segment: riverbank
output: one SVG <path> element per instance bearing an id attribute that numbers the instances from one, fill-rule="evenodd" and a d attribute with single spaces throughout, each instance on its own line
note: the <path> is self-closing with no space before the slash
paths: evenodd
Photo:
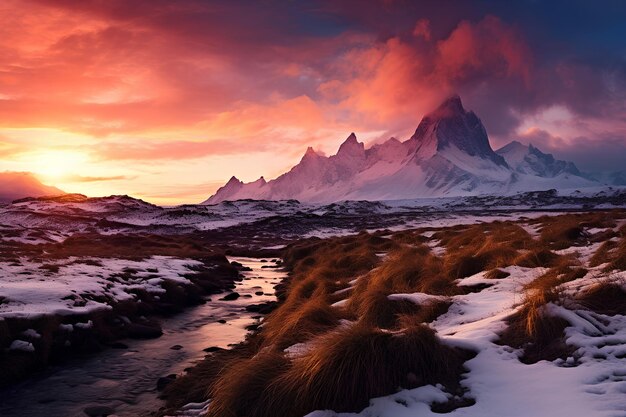
<path id="1" fill-rule="evenodd" d="M 58 364 L 75 356 L 98 352 L 108 347 L 116 347 L 116 341 L 124 338 L 145 339 L 159 337 L 162 333 L 161 320 L 187 308 L 204 302 L 204 297 L 233 288 L 240 277 L 237 269 L 222 255 L 214 255 L 196 259 L 156 256 L 136 260 L 87 257 L 73 257 L 42 260 L 23 258 L 0 262 L 0 269 L 5 277 L 0 284 L 2 299 L 0 306 L 0 387 L 10 386 L 51 364 Z"/>
<path id="2" fill-rule="evenodd" d="M 107 349 L 94 355 L 66 360 L 62 365 L 53 365 L 36 377 L 0 392 L 0 415 L 15 417 L 48 415 L 53 416 L 74 416 L 101 415 L 106 412 L 124 417 L 148 415 L 163 404 L 158 398 L 161 389 L 174 378 L 170 376 L 179 374 L 211 352 L 227 349 L 243 340 L 251 327 L 257 326 L 261 313 L 248 311 L 247 306 L 263 304 L 274 300 L 273 289 L 283 278 L 283 273 L 275 268 L 262 268 L 277 265 L 269 260 L 262 262 L 258 259 L 238 258 L 228 258 L 236 265 L 241 265 L 241 280 L 237 281 L 234 288 L 213 296 L 204 304 L 189 308 L 183 312 L 169 317 L 162 322 L 162 336 L 154 339 L 140 340 L 122 340 L 112 349 Z M 236 298 L 229 294 L 239 294 Z"/>

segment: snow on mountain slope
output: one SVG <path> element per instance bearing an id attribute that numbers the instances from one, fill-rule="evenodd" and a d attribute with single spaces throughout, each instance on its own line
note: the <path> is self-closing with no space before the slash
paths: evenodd
<path id="1" fill-rule="evenodd" d="M 597 182 L 590 179 L 579 171 L 574 163 L 555 159 L 553 155 L 544 153 L 532 145 L 524 145 L 516 140 L 495 151 L 501 155 L 515 172 L 514 180 L 511 186 L 511 191 L 538 190 L 549 188 L 565 189 L 570 188 L 598 186 Z"/>
<path id="2" fill-rule="evenodd" d="M 486 130 L 478 117 L 471 111 L 465 110 L 459 97 L 455 95 L 447 99 L 435 110 L 423 117 L 411 139 L 401 142 L 394 138 L 366 149 L 353 132 L 341 145 L 337 153 L 328 157 L 319 154 L 309 147 L 299 163 L 286 173 L 267 183 L 263 178 L 251 183 L 243 183 L 234 177 L 203 204 L 215 204 L 227 200 L 250 199 L 281 200 L 290 199 L 313 203 L 328 203 L 343 200 L 381 200 L 447 196 L 461 196 L 483 194 L 506 194 L 523 191 L 584 187 L 598 184 L 584 177 L 573 163 L 557 160 L 551 155 L 542 153 L 536 147 L 512 143 L 496 152 L 491 148 Z"/>
<path id="3" fill-rule="evenodd" d="M 504 159 L 493 151 L 490 145 L 486 131 L 479 118 L 472 112 L 467 112 L 463 107 L 461 100 L 457 94 L 446 100 L 434 111 L 425 116 L 418 126 L 415 133 L 407 142 L 410 152 L 414 153 L 417 160 L 426 160 L 438 153 L 444 152 L 448 149 L 455 148 L 470 156 L 479 158 L 486 161 L 490 161 L 496 165 L 506 167 L 507 165 Z"/>
<path id="4" fill-rule="evenodd" d="M 626 186 L 626 170 L 622 170 L 620 171 L 609 171 L 593 173 L 590 177 L 602 184 L 620 186 Z"/>
<path id="5" fill-rule="evenodd" d="M 0 203 L 10 202 L 17 199 L 28 197 L 38 197 L 48 195 L 60 195 L 65 193 L 60 189 L 42 184 L 33 174 L 24 172 L 0 172 Z"/>
<path id="6" fill-rule="evenodd" d="M 545 154 L 531 144 L 527 146 L 517 141 L 513 141 L 496 151 L 496 153 L 502 156 L 507 162 L 511 168 L 520 173 L 534 175 L 542 177 L 554 177 L 560 174 L 568 174 L 581 177 L 582 175 L 574 163 L 565 161 L 557 160 L 550 154 Z"/>

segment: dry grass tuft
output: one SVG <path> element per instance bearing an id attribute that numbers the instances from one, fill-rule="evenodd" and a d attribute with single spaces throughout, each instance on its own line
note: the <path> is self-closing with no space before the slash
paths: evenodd
<path id="1" fill-rule="evenodd" d="M 532 250 L 520 255 L 514 260 L 514 264 L 518 266 L 529 268 L 545 267 L 546 268 L 553 267 L 558 265 L 560 261 L 560 256 L 550 250 L 542 249 Z"/>
<path id="2" fill-rule="evenodd" d="M 506 278 L 511 275 L 509 272 L 499 269 L 496 268 L 489 271 L 485 274 L 485 278 L 490 279 L 502 279 Z"/>
<path id="3" fill-rule="evenodd" d="M 427 246 L 418 247 L 405 247 L 392 252 L 381 266 L 368 274 L 367 280 L 364 279 L 357 284 L 361 285 L 366 284 L 368 288 L 376 288 L 388 293 L 426 292 L 436 294 L 450 293 L 452 284 L 443 274 L 443 265 L 441 259 L 433 255 Z"/>
<path id="4" fill-rule="evenodd" d="M 427 303 L 423 305 L 419 305 L 409 300 L 403 299 L 397 299 L 391 300 L 385 292 L 375 290 L 365 292 L 360 299 L 360 303 L 352 303 L 348 304 L 348 311 L 352 313 L 354 318 L 363 324 L 384 329 L 398 329 L 406 326 L 404 324 L 409 317 L 415 323 L 429 323 L 435 320 L 439 316 L 446 312 L 451 304 L 449 301 L 436 301 Z"/>
<path id="5" fill-rule="evenodd" d="M 626 315 L 626 290 L 623 283 L 617 282 L 601 282 L 593 286 L 577 296 L 576 299 L 580 304 L 589 309 L 600 314 L 611 315 Z"/>
<path id="6" fill-rule="evenodd" d="M 528 233 L 520 226 L 507 222 L 493 222 L 493 223 L 468 226 L 461 230 L 455 229 L 443 231 L 435 235 L 447 249 L 447 253 L 445 257 L 445 264 L 446 274 L 453 279 L 464 278 L 486 270 L 505 267 L 511 265 L 518 256 L 519 250 L 533 248 L 536 244 Z"/>
<path id="7" fill-rule="evenodd" d="M 622 237 L 619 246 L 615 250 L 613 254 L 613 258 L 607 267 L 607 271 L 610 270 L 615 270 L 626 271 L 626 237 Z"/>
<path id="8" fill-rule="evenodd" d="M 614 250 L 618 247 L 618 243 L 612 240 L 604 241 L 589 260 L 589 266 L 594 267 L 607 263 L 611 263 L 614 259 L 616 254 Z"/>
<path id="9" fill-rule="evenodd" d="M 323 297 L 318 297 L 302 302 L 289 300 L 267 316 L 261 334 L 265 346 L 272 346 L 280 351 L 294 344 L 306 341 L 312 337 L 333 329 L 338 325 L 341 318 L 341 310 L 331 307 Z"/>
<path id="10" fill-rule="evenodd" d="M 290 281 L 281 297 L 284 302 L 268 316 L 261 332 L 264 346 L 283 349 L 295 343 L 303 342 L 314 336 L 334 328 L 343 316 L 341 310 L 331 307 L 332 303 L 350 294 L 350 290 L 341 295 L 334 295 L 339 290 L 344 290 L 349 287 L 349 282 L 357 276 L 373 269 L 381 261 L 377 253 L 392 249 L 396 246 L 392 241 L 377 234 L 361 233 L 355 236 L 326 239 L 328 240 L 310 239 L 292 245 L 285 250 L 284 263 L 292 272 Z"/>
<path id="11" fill-rule="evenodd" d="M 399 316 L 405 314 L 417 314 L 421 307 L 407 300 L 390 300 L 385 292 L 378 290 L 365 292 L 359 304 L 352 302 L 348 305 L 349 311 L 354 313 L 354 317 L 369 326 L 387 329 L 391 329 L 396 327 Z"/>
<path id="12" fill-rule="evenodd" d="M 269 412 L 284 411 L 284 416 L 301 416 L 317 409 L 332 409 L 336 411 L 358 411 L 367 406 L 370 398 L 391 394 L 402 388 L 413 388 L 421 385 L 439 383 L 456 386 L 464 357 L 456 351 L 441 344 L 431 329 L 423 325 L 412 326 L 399 333 L 386 332 L 369 326 L 355 325 L 328 334 L 317 340 L 311 351 L 305 356 L 295 359 L 291 367 L 273 381 L 268 388 L 273 401 L 269 402 Z"/>
<path id="13" fill-rule="evenodd" d="M 389 300 L 387 296 L 391 294 L 421 292 L 439 295 L 448 295 L 461 293 L 459 287 L 454 283 L 454 279 L 445 274 L 443 261 L 431 253 L 428 247 L 424 246 L 416 247 L 403 247 L 392 252 L 379 267 L 362 276 L 356 284 L 346 305 L 346 310 L 365 323 L 384 328 L 394 328 L 397 324 L 398 317 L 405 314 L 420 316 L 424 321 L 432 320 L 435 313 L 442 310 L 442 305 L 429 311 L 430 307 L 420 306 L 405 300 Z"/>
<path id="14" fill-rule="evenodd" d="M 537 290 L 545 292 L 554 291 L 562 284 L 578 279 L 582 278 L 588 273 L 587 269 L 579 265 L 579 264 L 572 256 L 561 256 L 552 261 L 553 267 L 530 283 L 525 286 L 525 290 Z"/>
<path id="15" fill-rule="evenodd" d="M 508 328 L 501 334 L 499 342 L 516 348 L 524 348 L 524 353 L 520 360 L 528 364 L 544 360 L 552 361 L 558 358 L 565 358 L 573 351 L 572 347 L 566 345 L 563 331 L 569 324 L 566 320 L 546 314 L 544 307 L 548 302 L 556 302 L 562 297 L 557 287 L 529 290 L 520 310 L 508 319 Z"/>
<path id="16" fill-rule="evenodd" d="M 585 245 L 589 243 L 590 237 L 586 230 L 590 228 L 612 228 L 617 226 L 613 216 L 607 216 L 606 213 L 592 213 L 584 213 L 570 214 L 555 216 L 544 216 L 537 219 L 533 223 L 540 223 L 540 240 L 554 250 L 564 249 L 573 246 Z"/>
<path id="17" fill-rule="evenodd" d="M 195 366 L 189 369 L 187 373 L 179 377 L 165 388 L 161 396 L 167 400 L 167 405 L 172 413 L 189 403 L 194 402 L 202 402 L 208 399 L 219 376 L 223 375 L 228 366 L 240 360 L 245 360 L 248 355 L 253 354 L 252 350 L 253 346 L 248 339 L 248 343 L 241 344 L 231 349 L 218 350 L 207 356 Z"/>
<path id="18" fill-rule="evenodd" d="M 278 410 L 288 410 L 292 405 L 284 404 L 282 409 L 271 410 L 267 404 L 273 400 L 267 388 L 269 383 L 287 370 L 290 366 L 290 362 L 282 353 L 270 352 L 264 352 L 248 359 L 242 359 L 233 363 L 222 372 L 218 380 L 209 392 L 209 397 L 213 399 L 206 417 L 263 417 L 275 416 Z"/>

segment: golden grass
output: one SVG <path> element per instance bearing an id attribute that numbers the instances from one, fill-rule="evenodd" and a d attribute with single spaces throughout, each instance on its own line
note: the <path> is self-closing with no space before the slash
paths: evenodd
<path id="1" fill-rule="evenodd" d="M 576 299 L 582 306 L 600 314 L 613 315 L 617 314 L 626 315 L 626 285 L 622 282 L 605 281 L 597 283 L 577 296 Z"/>
<path id="2" fill-rule="evenodd" d="M 270 410 L 269 403 L 273 401 L 267 385 L 290 367 L 290 362 L 283 354 L 269 351 L 258 354 L 248 359 L 241 359 L 230 364 L 221 374 L 217 381 L 209 392 L 209 397 L 213 399 L 206 417 L 262 417 L 276 416 L 294 405 L 284 405 L 284 409 Z"/>
<path id="3" fill-rule="evenodd" d="M 334 238 L 323 241 L 316 239 L 311 239 L 292 245 L 285 250 L 284 263 L 291 271 L 291 277 L 283 297 L 285 301 L 267 317 L 261 335 L 265 345 L 278 349 L 284 349 L 292 344 L 301 342 L 335 327 L 344 315 L 340 309 L 331 307 L 331 304 L 346 296 L 351 295 L 349 291 L 342 295 L 334 295 L 338 291 L 349 287 L 348 282 L 357 276 L 374 268 L 381 261 L 376 253 L 396 247 L 392 241 L 383 237 L 366 233 L 361 233 L 355 236 Z"/>
<path id="4" fill-rule="evenodd" d="M 534 248 L 536 244 L 528 233 L 521 226 L 508 222 L 493 222 L 493 223 L 468 226 L 462 229 L 445 230 L 434 235 L 446 249 L 445 264 L 446 274 L 454 279 L 467 277 L 486 270 L 505 267 L 511 265 L 518 256 L 520 250 Z"/>
<path id="5" fill-rule="evenodd" d="M 524 353 L 520 360 L 525 363 L 534 363 L 541 360 L 547 360 L 551 361 L 558 358 L 565 358 L 574 350 L 565 344 L 563 330 L 570 324 L 564 319 L 547 314 L 543 306 L 550 302 L 556 302 L 561 297 L 558 288 L 544 288 L 542 289 L 532 289 L 527 292 L 521 308 L 508 319 L 508 327 L 500 336 L 499 343 L 508 345 L 517 348 L 524 348 Z"/>
<path id="6" fill-rule="evenodd" d="M 616 255 L 615 251 L 618 246 L 617 242 L 610 240 L 602 243 L 590 259 L 589 266 L 594 267 L 607 263 L 609 263 L 613 261 Z"/>
<path id="7" fill-rule="evenodd" d="M 585 229 L 594 228 L 614 228 L 616 225 L 615 219 L 623 217 L 623 212 L 617 211 L 610 215 L 600 212 L 592 212 L 560 215 L 558 216 L 543 216 L 532 222 L 540 225 L 540 241 L 554 250 L 564 249 L 574 245 L 586 245 L 590 240 L 590 236 L 585 233 Z"/>
<path id="8" fill-rule="evenodd" d="M 525 286 L 525 290 L 538 290 L 544 292 L 554 291 L 557 287 L 563 284 L 583 277 L 588 273 L 588 269 L 583 267 L 580 262 L 576 259 L 574 255 L 567 255 L 559 256 L 550 252 L 550 255 L 545 255 L 545 260 L 550 260 L 545 264 L 550 264 L 551 268 L 534 280 Z"/>
<path id="9" fill-rule="evenodd" d="M 321 296 L 301 302 L 289 300 L 267 316 L 261 335 L 265 346 L 270 346 L 280 351 L 296 343 L 303 342 L 315 336 L 330 330 L 337 326 L 341 317 L 341 310 L 331 307 Z"/>
<path id="10" fill-rule="evenodd" d="M 424 326 L 414 326 L 394 334 L 366 326 L 355 325 L 329 334 L 318 340 L 312 350 L 305 356 L 295 359 L 291 368 L 274 382 L 273 386 L 277 394 L 272 398 L 283 398 L 291 394 L 300 408 L 294 411 L 293 416 L 302 415 L 317 409 L 332 409 L 338 411 L 358 411 L 366 406 L 370 398 L 390 394 L 401 388 L 410 388 L 431 383 L 445 383 L 450 379 L 454 380 L 460 366 L 459 356 L 456 352 L 440 343 L 432 330 Z M 282 410 L 281 406 L 275 406 L 274 410 Z"/>
<path id="11" fill-rule="evenodd" d="M 490 279 L 502 279 L 506 278 L 511 275 L 509 272 L 496 268 L 489 271 L 485 274 L 485 278 Z"/>
<path id="12" fill-rule="evenodd" d="M 468 357 L 460 351 L 441 345 L 433 332 L 425 325 L 447 311 L 450 303 L 445 301 L 419 305 L 406 300 L 389 300 L 389 294 L 420 292 L 444 296 L 464 293 L 455 281 L 483 271 L 488 279 L 503 279 L 510 275 L 501 269 L 515 265 L 530 268 L 543 267 L 549 269 L 526 287 L 523 306 L 508 319 L 508 326 L 500 338 L 500 343 L 523 349 L 522 361 L 529 364 L 543 359 L 551 360 L 571 354 L 572 348 L 565 344 L 563 330 L 569 323 L 546 313 L 545 304 L 561 302 L 561 284 L 583 277 L 588 271 L 571 256 L 558 255 L 553 250 L 585 243 L 588 236 L 583 231 L 590 227 L 609 227 L 615 221 L 597 213 L 546 217 L 529 222 L 541 226 L 540 239 L 535 239 L 518 224 L 510 222 L 455 226 L 437 230 L 430 239 L 422 235 L 426 229 L 399 232 L 361 233 L 355 236 L 324 239 L 309 239 L 290 245 L 283 254 L 284 264 L 292 273 L 281 291 L 279 307 L 269 314 L 246 355 L 234 359 L 216 376 L 208 394 L 213 398 L 208 417 L 238 417 L 301 416 L 316 409 L 332 409 L 336 411 L 358 411 L 367 405 L 370 398 L 392 393 L 399 389 L 439 382 L 453 388 L 458 386 L 463 361 Z M 578 298 L 579 303 L 601 312 L 603 298 L 611 299 L 610 311 L 622 311 L 622 295 L 615 286 L 590 290 Z M 301 341 L 307 343 L 311 350 L 296 358 L 285 358 L 283 349 Z M 622 244 L 604 250 L 607 261 L 618 268 Z M 447 250 L 443 256 L 436 256 L 426 244 L 429 240 L 437 241 Z M 342 307 L 332 307 L 333 302 L 346 300 Z M 343 319 L 351 320 L 351 324 L 341 324 Z"/>
<path id="13" fill-rule="evenodd" d="M 365 324 L 374 327 L 389 329 L 394 328 L 397 326 L 399 316 L 406 314 L 417 314 L 420 310 L 420 306 L 408 300 L 390 300 L 386 292 L 374 290 L 366 292 L 360 299 L 359 303 L 351 302 L 348 306 L 348 310 L 354 314 L 354 318 Z"/>
<path id="14" fill-rule="evenodd" d="M 539 249 L 531 250 L 525 253 L 521 254 L 513 261 L 515 265 L 528 268 L 532 268 L 543 267 L 547 268 L 557 266 L 560 261 L 560 256 L 549 250 L 541 248 Z"/>

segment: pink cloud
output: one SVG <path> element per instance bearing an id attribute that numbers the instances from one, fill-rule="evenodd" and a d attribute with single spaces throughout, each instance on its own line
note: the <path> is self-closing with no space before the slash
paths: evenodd
<path id="1" fill-rule="evenodd" d="M 461 21 L 449 37 L 438 42 L 437 47 L 438 55 L 436 69 L 438 76 L 444 79 L 449 83 L 459 80 L 463 81 L 478 76 L 488 75 L 492 77 L 519 77 L 527 84 L 531 83 L 532 61 L 532 55 L 529 48 L 518 32 L 504 24 L 498 17 L 488 16 L 476 24 L 465 21 Z"/>
<path id="2" fill-rule="evenodd" d="M 493 139 L 507 141 L 522 121 L 538 110 L 563 103 L 578 116 L 592 115 L 600 120 L 594 129 L 613 131 L 625 102 L 618 86 L 606 75 L 599 76 L 590 66 L 556 60 L 549 68 L 540 66 L 521 29 L 497 17 L 474 13 L 468 21 L 457 18 L 464 13 L 444 13 L 434 3 L 416 5 L 403 2 L 375 2 L 364 7 L 361 2 L 323 2 L 316 6 L 293 5 L 299 12 L 278 12 L 274 3 L 258 8 L 253 3 L 149 0 L 126 1 L 6 0 L 0 4 L 0 128 L 50 128 L 87 135 L 96 145 L 79 147 L 100 161 L 125 160 L 157 161 L 273 151 L 283 167 L 296 161 L 308 144 L 328 150 L 353 130 L 373 140 L 395 136 L 406 138 L 424 115 L 446 95 L 457 91 L 484 121 Z M 8 138 L 0 143 L 0 158 L 7 160 L 26 146 Z M 310 25 L 309 17 L 329 17 L 329 28 Z M 297 19 L 304 9 L 308 19 Z M 79 144 L 64 143 L 70 148 Z"/>

